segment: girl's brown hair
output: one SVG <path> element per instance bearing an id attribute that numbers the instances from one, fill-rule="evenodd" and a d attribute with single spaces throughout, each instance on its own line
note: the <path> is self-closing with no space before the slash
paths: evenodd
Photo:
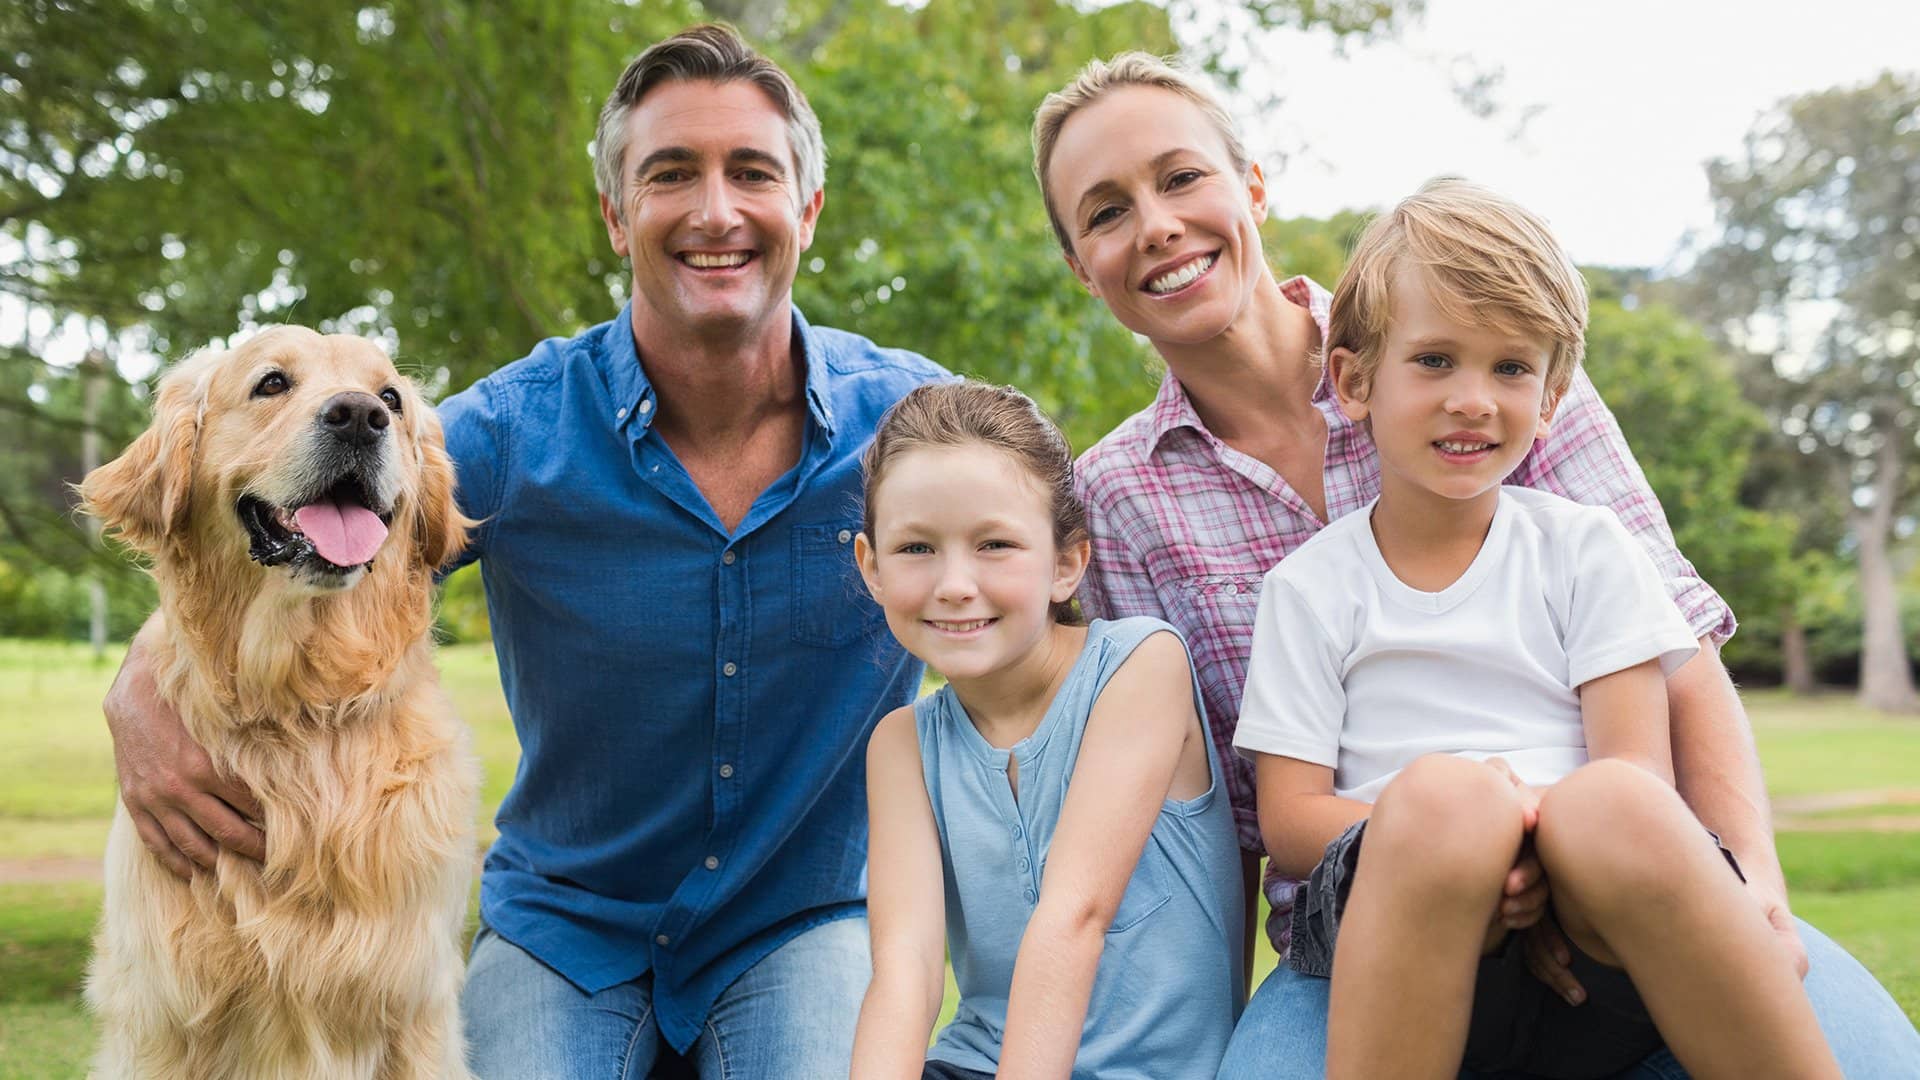
<path id="1" fill-rule="evenodd" d="M 884 416 L 862 462 L 865 476 L 863 528 L 870 542 L 875 538 L 874 496 L 892 461 L 910 450 L 925 447 L 957 447 L 977 442 L 1012 457 L 1048 493 L 1054 543 L 1059 551 L 1087 539 L 1086 513 L 1072 486 L 1073 458 L 1068 442 L 1058 427 L 1032 400 L 1016 389 L 969 381 L 923 384 L 902 397 Z M 1054 621 L 1072 625 L 1083 621 L 1071 599 L 1050 605 Z"/>

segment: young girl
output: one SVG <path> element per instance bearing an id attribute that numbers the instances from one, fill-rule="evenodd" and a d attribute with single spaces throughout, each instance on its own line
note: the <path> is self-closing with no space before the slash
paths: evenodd
<path id="1" fill-rule="evenodd" d="M 1242 915 L 1235 836 L 1184 645 L 1167 624 L 1146 617 L 1080 625 L 1069 603 L 1090 558 L 1083 510 L 1071 492 L 1071 455 L 1059 430 L 1022 394 L 976 382 L 918 387 L 887 414 L 867 455 L 865 525 L 855 550 L 866 583 L 903 646 L 949 680 L 940 691 L 881 720 L 867 753 L 871 831 L 869 902 L 874 974 L 858 1020 L 854 1078 L 1069 1077 L 1212 1078 L 1242 1004 Z M 944 990 L 943 959 L 950 952 L 961 999 L 956 1016 L 927 1050 Z"/>

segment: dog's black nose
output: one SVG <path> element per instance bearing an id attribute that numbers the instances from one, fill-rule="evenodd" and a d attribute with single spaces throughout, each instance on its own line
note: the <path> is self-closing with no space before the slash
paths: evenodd
<path id="1" fill-rule="evenodd" d="M 362 447 L 371 445 L 384 435 L 390 423 L 390 415 L 384 404 L 377 398 L 364 392 L 353 391 L 336 394 L 325 403 L 318 417 L 319 424 L 332 435 L 351 446 Z"/>

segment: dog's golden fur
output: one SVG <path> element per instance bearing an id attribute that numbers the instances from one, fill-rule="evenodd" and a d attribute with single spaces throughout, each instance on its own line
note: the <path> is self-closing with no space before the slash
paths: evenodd
<path id="1" fill-rule="evenodd" d="M 434 671 L 430 636 L 432 573 L 460 550 L 469 525 L 453 502 L 453 472 L 432 410 L 378 349 L 363 339 L 281 326 L 228 351 L 203 351 L 161 380 L 151 429 L 82 485 L 87 509 L 150 559 L 162 601 L 141 637 L 160 692 L 219 769 L 251 788 L 263 810 L 264 864 L 222 851 L 216 869 L 181 882 L 144 848 L 124 807 L 117 812 L 108 844 L 105 910 L 85 991 L 105 1030 L 96 1070 L 100 1077 L 241 1078 L 466 1077 L 457 1006 L 463 967 L 460 943 L 474 856 L 475 765 Z M 234 508 L 241 494 L 272 497 L 303 464 L 318 412 L 331 394 L 397 392 L 402 407 L 385 435 L 392 529 L 369 566 L 325 587 L 250 559 L 248 535 Z M 268 397 L 255 392 L 264 370 L 282 371 L 291 388 Z"/>

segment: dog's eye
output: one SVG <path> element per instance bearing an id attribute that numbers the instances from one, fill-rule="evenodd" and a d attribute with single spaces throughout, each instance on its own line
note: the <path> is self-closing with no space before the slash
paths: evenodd
<path id="1" fill-rule="evenodd" d="M 285 375 L 279 372 L 269 372 L 259 380 L 253 391 L 253 397 L 265 397 L 276 396 L 285 392 L 290 389 L 290 384 Z"/>
<path id="2" fill-rule="evenodd" d="M 391 412 L 398 414 L 402 412 L 402 401 L 397 389 L 390 387 L 380 391 L 380 398 Z"/>

